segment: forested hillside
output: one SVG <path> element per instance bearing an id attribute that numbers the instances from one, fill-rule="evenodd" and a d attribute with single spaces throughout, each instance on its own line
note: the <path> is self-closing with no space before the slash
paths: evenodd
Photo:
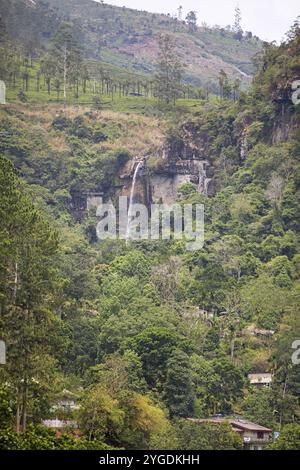
<path id="1" fill-rule="evenodd" d="M 158 36 L 162 33 L 169 33 L 175 38 L 177 55 L 186 64 L 185 81 L 197 87 L 207 87 L 212 91 L 217 91 L 217 80 L 220 69 L 224 69 L 231 79 L 240 79 L 245 88 L 249 85 L 253 71 L 252 59 L 262 46 L 262 42 L 249 31 L 243 35 L 239 31 L 235 32 L 234 27 L 225 29 L 220 27 L 209 28 L 208 26 L 196 27 L 193 17 L 187 22 L 169 16 L 117 7 L 90 0 L 2 0 L 0 4 L 0 14 L 5 21 L 6 26 L 13 38 L 18 40 L 34 57 L 41 46 L 47 48 L 50 39 L 63 21 L 71 23 L 76 33 L 76 38 L 84 47 L 84 57 L 113 65 L 134 73 L 148 76 L 153 74 L 155 59 L 158 49 Z M 234 23 L 234 10 L 231 15 Z M 199 24 L 204 20 L 199 17 Z"/>
<path id="2" fill-rule="evenodd" d="M 73 104 L 54 99 L 50 104 L 40 97 L 47 93 L 46 77 L 40 78 L 45 90 L 26 91 L 26 77 L 15 73 L 20 87 L 9 83 L 7 104 L 0 106 L 0 338 L 6 345 L 8 362 L 0 368 L 0 449 L 243 449 L 243 441 L 226 421 L 218 426 L 204 420 L 212 416 L 239 417 L 281 433 L 277 440 L 270 439 L 268 449 L 300 449 L 300 365 L 292 361 L 294 342 L 300 339 L 300 255 L 299 251 L 300 191 L 300 108 L 293 98 L 293 82 L 300 77 L 300 29 L 297 21 L 281 46 L 266 45 L 257 59 L 257 73 L 249 90 L 234 95 L 226 73 L 219 76 L 220 97 L 210 97 L 206 95 L 178 100 L 178 82 L 164 82 L 162 61 L 157 64 L 159 71 L 152 80 L 157 90 L 149 98 L 114 95 L 99 83 L 94 90 L 92 78 L 86 78 L 91 100 L 75 99 L 76 81 L 68 83 Z M 183 165 L 189 168 L 189 154 L 209 164 L 208 176 L 215 190 L 209 194 L 199 191 L 199 182 L 186 181 L 177 188 L 177 202 L 205 204 L 205 243 L 202 250 L 187 252 L 183 241 L 131 241 L 97 239 L 95 229 L 98 220 L 93 206 L 86 205 L 87 198 L 96 194 L 113 201 L 132 184 L 134 157 L 145 157 L 149 181 L 165 181 Z M 249 383 L 248 374 L 272 373 L 271 387 L 257 388 Z M 44 425 L 55 418 L 68 424 L 58 433 Z M 13 38 L 2 35 L 3 50 L 11 50 Z M 52 7 L 65 5 L 65 15 L 71 14 L 67 2 L 47 1 Z M 5 73 L 11 73 L 14 54 L 7 55 Z M 92 5 L 101 11 L 124 12 L 106 5 Z M 42 8 L 42 2 L 24 2 L 27 8 Z M 216 37 L 222 32 L 202 31 L 198 34 Z M 60 77 L 57 64 L 49 83 Z M 31 75 L 36 65 L 29 62 L 25 64 Z M 153 19 L 172 23 L 172 19 L 160 16 Z M 85 42 L 87 51 L 94 42 L 92 38 Z M 31 12 L 26 23 L 31 28 Z M 128 16 L 138 14 L 124 9 Z M 84 95 L 82 79 L 79 92 Z M 153 16 L 145 13 L 145 21 Z"/>

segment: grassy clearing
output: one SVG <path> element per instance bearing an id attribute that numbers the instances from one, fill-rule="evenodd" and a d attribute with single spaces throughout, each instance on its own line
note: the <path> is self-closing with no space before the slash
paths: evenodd
<path id="1" fill-rule="evenodd" d="M 117 150 L 121 148 L 126 149 L 131 155 L 146 154 L 151 153 L 158 154 L 164 141 L 165 135 L 165 121 L 159 118 L 136 113 L 125 113 L 109 109 L 91 113 L 90 107 L 82 105 L 68 105 L 64 111 L 64 115 L 72 120 L 78 116 L 83 116 L 86 125 L 101 132 L 107 137 L 105 141 L 94 144 L 85 142 L 91 152 L 104 152 Z M 11 104 L 11 103 L 0 109 L 0 130 L 1 128 L 1 120 L 6 118 L 7 114 L 11 115 L 17 126 L 25 131 L 29 128 L 33 129 L 38 140 L 41 140 L 55 150 L 61 151 L 68 151 L 70 147 L 66 139 L 66 133 L 55 131 L 52 125 L 53 121 L 61 112 L 63 107 L 58 103 L 27 103 L 23 104 L 17 103 Z"/>
<path id="2" fill-rule="evenodd" d="M 167 108 L 158 102 L 158 100 L 152 97 L 134 96 L 119 96 L 119 93 L 113 95 L 104 93 L 104 94 L 99 93 L 95 94 L 89 88 L 84 94 L 81 89 L 77 98 L 73 92 L 69 90 L 67 102 L 68 106 L 81 106 L 88 107 L 89 109 L 93 108 L 93 98 L 98 95 L 101 101 L 101 110 L 109 110 L 124 113 L 131 113 L 158 116 L 168 111 L 182 112 L 197 111 L 201 105 L 201 101 L 194 99 L 178 99 L 175 106 Z M 54 104 L 59 107 L 63 107 L 63 98 L 61 93 L 59 97 L 54 91 L 49 95 L 46 90 L 42 88 L 38 91 L 31 85 L 26 92 L 27 102 L 34 105 L 37 104 Z M 20 101 L 18 94 L 22 87 L 22 83 L 18 82 L 15 89 L 7 88 L 7 103 L 19 103 Z"/>

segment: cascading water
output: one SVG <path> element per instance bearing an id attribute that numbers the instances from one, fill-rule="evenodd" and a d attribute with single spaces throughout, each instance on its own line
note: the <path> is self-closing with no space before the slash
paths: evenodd
<path id="1" fill-rule="evenodd" d="M 130 239 L 131 220 L 132 216 L 132 209 L 133 201 L 135 190 L 136 181 L 140 167 L 143 165 L 143 161 L 139 161 L 135 169 L 133 179 L 130 195 L 129 205 L 127 219 L 126 239 L 126 241 Z"/>
<path id="2" fill-rule="evenodd" d="M 213 179 L 207 178 L 206 177 L 204 184 L 204 193 L 207 197 L 209 194 L 209 186 L 212 180 Z"/>

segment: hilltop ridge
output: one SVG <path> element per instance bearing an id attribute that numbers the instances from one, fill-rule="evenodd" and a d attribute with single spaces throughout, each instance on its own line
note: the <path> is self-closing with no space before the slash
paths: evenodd
<path id="1" fill-rule="evenodd" d="M 0 13 L 13 37 L 25 43 L 41 44 L 45 47 L 61 22 L 66 21 L 74 25 L 74 32 L 84 49 L 85 57 L 92 59 L 101 60 L 115 66 L 124 68 L 131 72 L 152 75 L 158 50 L 158 38 L 160 33 L 169 33 L 174 37 L 178 55 L 187 66 L 185 82 L 197 86 L 209 87 L 211 91 L 217 91 L 217 77 L 222 68 L 231 79 L 240 78 L 243 88 L 248 86 L 254 71 L 252 59 L 262 46 L 262 42 L 250 33 L 239 40 L 235 38 L 234 33 L 227 28 L 210 28 L 206 26 L 197 27 L 193 32 L 185 22 L 164 14 L 157 14 L 99 3 L 92 0 L 2 0 L 0 7 Z"/>

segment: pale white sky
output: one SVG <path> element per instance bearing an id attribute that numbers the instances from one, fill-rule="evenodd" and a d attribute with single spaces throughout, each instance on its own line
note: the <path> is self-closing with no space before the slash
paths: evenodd
<path id="1" fill-rule="evenodd" d="M 203 21 L 210 25 L 217 24 L 221 26 L 225 26 L 229 24 L 233 24 L 234 10 L 238 3 L 242 13 L 242 26 L 244 30 L 251 31 L 262 39 L 269 41 L 275 40 L 280 41 L 292 24 L 296 17 L 300 15 L 300 0 L 174 0 L 107 0 L 105 3 L 153 12 L 170 13 L 175 13 L 179 5 L 183 5 L 184 18 L 187 12 L 193 10 L 197 12 L 199 25 Z"/>

